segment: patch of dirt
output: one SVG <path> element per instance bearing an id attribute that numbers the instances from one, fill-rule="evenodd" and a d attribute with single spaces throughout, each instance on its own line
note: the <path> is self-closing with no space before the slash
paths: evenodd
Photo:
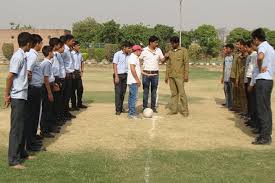
<path id="1" fill-rule="evenodd" d="M 114 116 L 114 104 L 90 104 L 88 109 L 77 114 L 77 118 L 68 124 L 62 129 L 62 133 L 53 140 L 47 140 L 46 144 L 48 151 L 59 152 L 68 152 L 89 151 L 99 149 L 104 149 L 116 152 L 120 154 L 127 154 L 136 150 L 151 147 L 154 149 L 169 150 L 201 150 L 224 149 L 273 149 L 275 145 L 263 147 L 250 145 L 254 137 L 244 125 L 242 121 L 232 113 L 220 107 L 223 96 L 222 86 L 218 84 L 218 81 L 208 81 L 204 80 L 192 82 L 186 85 L 187 94 L 192 98 L 200 98 L 197 100 L 191 101 L 189 105 L 190 111 L 190 116 L 185 118 L 179 114 L 175 116 L 167 116 L 168 111 L 162 103 L 159 108 L 158 118 L 155 123 L 154 138 L 150 139 L 150 130 L 152 127 L 152 119 L 147 119 L 129 120 L 126 113 L 119 116 Z M 0 115 L 0 146 L 7 146 L 8 142 L 9 122 L 10 110 L 1 110 Z M 169 87 L 161 81 L 159 94 L 169 94 Z M 274 96 L 273 94 L 272 103 L 274 108 Z M 114 90 L 110 84 L 109 91 Z"/>

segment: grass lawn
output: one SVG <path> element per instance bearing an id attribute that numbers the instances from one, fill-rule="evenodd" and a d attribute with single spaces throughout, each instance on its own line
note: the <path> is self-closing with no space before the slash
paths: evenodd
<path id="1" fill-rule="evenodd" d="M 28 169 L 21 171 L 13 170 L 7 166 L 7 149 L 0 146 L 0 183 L 88 183 L 140 183 L 145 182 L 145 166 L 149 161 L 150 173 L 149 182 L 156 183 L 275 183 L 275 150 L 246 150 L 228 149 L 206 150 L 201 151 L 197 150 L 188 151 L 178 150 L 169 151 L 156 149 L 153 148 L 149 151 L 148 147 L 138 148 L 121 158 L 116 150 L 94 149 L 89 151 L 79 152 L 72 151 L 67 153 L 57 152 L 46 152 L 37 154 L 37 160 L 24 162 Z M 93 71 L 93 75 L 88 72 L 85 79 L 86 84 L 90 84 L 92 89 L 85 91 L 84 100 L 87 103 L 95 103 L 114 104 L 114 92 L 103 87 L 110 84 L 111 75 L 111 70 L 107 72 Z M 190 68 L 190 81 L 211 80 L 218 80 L 220 73 L 201 68 Z M 160 102 L 167 102 L 170 96 L 168 86 L 165 91 L 160 94 L 159 99 Z M 200 105 L 200 101 L 204 99 L 196 95 L 194 96 L 189 96 L 189 103 Z M 0 105 L 2 105 L 3 88 L 4 78 L 0 78 Z M 148 153 L 151 151 L 152 156 L 147 163 Z M 216 87 L 212 85 L 208 87 L 214 91 Z M 164 79 L 164 72 L 161 72 L 161 79 Z M 0 69 L 2 76 L 5 69 Z M 87 70 L 92 70 L 88 67 Z"/>
<path id="2" fill-rule="evenodd" d="M 165 151 L 153 150 L 152 154 L 150 179 L 150 182 L 159 183 L 181 183 L 185 182 L 192 183 L 272 183 L 275 179 L 275 153 L 271 151 L 254 152 L 250 151 L 233 151 L 229 150 L 215 151 L 182 151 L 178 152 L 172 151 Z M 103 183 L 139 183 L 144 182 L 144 170 L 146 155 L 145 151 L 139 151 L 123 159 L 117 158 L 111 152 L 101 151 L 73 154 L 64 154 L 42 153 L 38 155 L 38 159 L 32 162 L 26 162 L 28 169 L 21 171 L 12 170 L 6 166 L 6 155 L 5 151 L 1 151 L 0 156 L 0 182 L 34 183 L 38 182 L 41 183 L 45 182 L 58 183 L 92 182 Z"/>

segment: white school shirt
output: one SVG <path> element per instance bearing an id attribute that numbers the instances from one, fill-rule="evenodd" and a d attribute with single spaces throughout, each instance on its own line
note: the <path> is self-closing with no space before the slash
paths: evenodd
<path id="1" fill-rule="evenodd" d="M 27 100 L 28 96 L 28 83 L 27 64 L 27 57 L 24 51 L 20 47 L 13 55 L 10 61 L 9 70 L 9 72 L 14 74 L 13 82 L 10 95 L 12 99 L 20 99 Z"/>
<path id="2" fill-rule="evenodd" d="M 164 60 L 164 56 L 160 48 L 157 48 L 153 51 L 148 48 L 150 47 L 146 47 L 141 54 L 140 59 L 144 61 L 143 64 L 143 66 L 144 70 L 149 71 L 159 71 L 159 63 L 163 58 Z"/>

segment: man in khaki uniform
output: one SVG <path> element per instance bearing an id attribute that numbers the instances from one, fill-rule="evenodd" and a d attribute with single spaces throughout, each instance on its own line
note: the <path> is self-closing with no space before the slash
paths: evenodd
<path id="1" fill-rule="evenodd" d="M 188 105 L 186 94 L 184 88 L 184 82 L 188 82 L 189 69 L 188 54 L 186 49 L 185 48 L 181 48 L 179 44 L 179 37 L 175 36 L 170 39 L 172 49 L 165 55 L 167 63 L 166 74 L 165 82 L 169 84 L 171 92 L 171 106 L 169 115 L 173 115 L 179 113 L 177 112 L 181 112 L 184 117 L 188 117 L 189 114 Z M 182 110 L 178 109 L 179 104 L 178 106 L 179 101 L 182 108 Z"/>
<path id="2" fill-rule="evenodd" d="M 235 85 L 237 86 L 238 90 L 237 90 L 239 95 L 240 103 L 240 107 L 241 111 L 240 111 L 244 116 L 247 112 L 247 100 L 245 90 L 245 82 L 244 80 L 245 76 L 245 72 L 246 60 L 248 55 L 245 46 L 245 42 L 241 42 L 240 45 L 240 54 L 237 58 L 236 65 L 236 78 Z"/>
<path id="3" fill-rule="evenodd" d="M 233 86 L 232 89 L 233 87 L 233 103 L 232 110 L 236 112 L 240 112 L 241 105 L 240 102 L 240 96 L 238 92 L 238 85 L 236 85 L 237 71 L 237 59 L 240 55 L 239 51 L 240 49 L 240 42 L 245 42 L 241 40 L 238 40 L 236 44 L 236 47 L 237 53 L 236 53 L 233 55 L 234 59 L 232 65 L 230 78 L 232 82 Z"/>

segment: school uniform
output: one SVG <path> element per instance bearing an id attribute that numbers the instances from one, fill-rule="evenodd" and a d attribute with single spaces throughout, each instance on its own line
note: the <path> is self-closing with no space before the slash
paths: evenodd
<path id="1" fill-rule="evenodd" d="M 66 117 L 71 117 L 71 115 L 69 112 L 69 102 L 71 98 L 72 94 L 72 84 L 73 74 L 75 70 L 74 67 L 74 61 L 71 52 L 70 48 L 66 45 L 65 44 L 65 49 L 63 54 L 62 55 L 62 56 L 64 63 L 66 75 L 65 79 L 64 98 L 65 98 L 64 102 L 64 109 Z"/>
<path id="2" fill-rule="evenodd" d="M 43 78 L 42 71 L 40 66 L 41 62 L 39 62 L 38 57 L 38 53 L 36 50 L 32 49 L 27 53 L 27 71 L 31 72 L 32 73 L 32 77 L 29 81 L 28 90 L 27 111 L 26 113 L 27 117 L 26 117 L 27 139 L 27 149 L 32 149 L 32 147 L 36 142 L 35 138 L 36 136 L 39 123 L 40 111 L 41 106 L 42 90 Z"/>
<path id="3" fill-rule="evenodd" d="M 233 60 L 234 60 L 233 55 L 229 55 L 224 58 L 224 66 L 223 75 L 224 87 L 224 91 L 226 99 L 226 106 L 228 109 L 232 109 L 233 105 L 233 88 L 232 83 L 230 79 L 231 72 Z"/>
<path id="4" fill-rule="evenodd" d="M 61 107 L 62 105 L 62 99 L 61 90 L 59 91 L 53 91 L 54 101 L 53 106 L 54 112 L 54 116 L 58 122 L 60 122 L 63 116 L 62 117 L 63 112 Z M 61 69 L 60 71 L 61 66 L 60 65 L 60 61 L 58 59 L 58 52 L 54 52 L 54 56 L 52 60 L 52 69 L 55 80 L 55 84 L 57 84 L 61 89 L 62 84 L 61 83 L 60 77 Z"/>
<path id="5" fill-rule="evenodd" d="M 48 93 L 44 82 L 42 92 L 42 107 L 41 126 L 41 131 L 42 135 L 45 134 L 49 134 L 53 129 L 56 122 L 56 119 L 54 118 L 53 103 L 49 101 L 48 97 Z M 46 58 L 42 61 L 41 66 L 42 73 L 44 77 L 48 77 L 51 88 L 52 88 L 53 85 L 55 80 L 53 73 L 52 66 L 52 61 Z"/>
<path id="6" fill-rule="evenodd" d="M 60 98 L 61 102 L 60 100 L 60 106 L 59 106 L 61 114 L 60 113 L 61 117 L 61 120 L 65 120 L 65 106 L 64 108 L 65 100 L 65 88 L 66 88 L 65 86 L 66 82 L 65 84 L 66 73 L 65 68 L 64 61 L 62 57 L 62 54 L 60 53 L 56 53 L 55 55 L 57 59 L 59 62 L 59 75 L 60 89 L 61 89 L 60 94 L 61 95 Z"/>
<path id="7" fill-rule="evenodd" d="M 21 163 L 22 159 L 28 157 L 25 147 L 25 137 L 24 133 L 26 112 L 26 103 L 28 96 L 28 85 L 27 64 L 27 60 L 26 55 L 20 47 L 14 54 L 11 59 L 9 68 L 9 72 L 14 74 L 13 82 L 12 87 L 10 92 L 11 102 L 11 124 L 9 138 L 8 160 L 9 166 L 13 166 L 17 165 Z"/>
<path id="8" fill-rule="evenodd" d="M 251 119 L 252 122 L 255 123 L 256 119 L 256 100 L 254 87 L 253 89 L 250 93 L 248 90 L 249 86 L 251 86 L 251 82 L 254 68 L 257 63 L 257 56 L 258 56 L 256 51 L 254 51 L 247 57 L 245 71 L 245 85 L 247 100 L 247 104 L 248 114 Z M 252 125 L 256 127 L 255 124 Z"/>
<path id="9" fill-rule="evenodd" d="M 79 108 L 83 107 L 82 101 L 83 91 L 83 83 L 81 75 L 82 72 L 81 67 L 83 62 L 83 58 L 81 53 L 74 51 L 72 51 L 72 53 L 74 61 L 74 66 L 75 72 L 74 70 L 73 85 L 73 91 L 71 99 L 72 104 L 72 108 Z M 76 98 L 76 94 L 77 92 L 77 96 Z"/>
<path id="10" fill-rule="evenodd" d="M 264 59 L 262 62 L 262 68 L 267 68 L 267 72 L 261 73 L 258 64 L 256 70 L 258 73 L 256 77 L 255 76 L 256 84 L 256 95 L 257 111 L 260 127 L 260 137 L 266 140 L 270 139 L 272 134 L 272 120 L 271 99 L 271 95 L 273 88 L 273 79 L 275 68 L 275 62 L 274 64 L 275 56 L 275 52 L 272 46 L 266 41 L 265 41 L 258 46 L 258 54 L 263 53 L 264 55 Z"/>

